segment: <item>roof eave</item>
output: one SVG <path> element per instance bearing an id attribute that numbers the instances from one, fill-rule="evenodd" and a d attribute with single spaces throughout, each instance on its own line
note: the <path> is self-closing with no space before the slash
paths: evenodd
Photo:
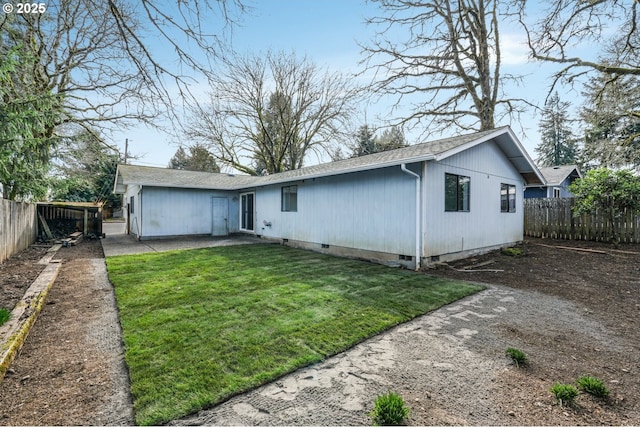
<path id="1" fill-rule="evenodd" d="M 449 150 L 440 153 L 436 156 L 436 160 L 439 161 L 447 158 L 490 140 L 495 140 L 499 147 L 502 143 L 497 139 L 508 134 L 510 142 L 516 147 L 519 154 L 517 157 L 506 156 L 522 176 L 527 184 L 546 184 L 544 177 L 524 148 L 517 137 L 509 126 L 506 126 L 495 130 L 495 131 Z M 515 160 L 522 158 L 530 166 L 525 170 L 517 166 Z"/>
<path id="2" fill-rule="evenodd" d="M 391 161 L 365 165 L 340 170 L 325 172 L 320 172 L 312 174 L 270 180 L 267 182 L 256 183 L 256 186 L 260 186 L 276 184 L 320 178 L 324 177 L 341 175 L 379 169 L 396 166 L 400 166 L 402 164 L 416 163 L 424 161 L 434 160 L 435 156 L 432 154 L 400 159 L 395 159 Z"/>
<path id="3" fill-rule="evenodd" d="M 126 184 L 122 181 L 124 180 L 121 174 L 120 170 L 120 166 L 118 163 L 117 167 L 114 181 L 113 190 L 113 194 L 124 194 L 126 191 Z"/>

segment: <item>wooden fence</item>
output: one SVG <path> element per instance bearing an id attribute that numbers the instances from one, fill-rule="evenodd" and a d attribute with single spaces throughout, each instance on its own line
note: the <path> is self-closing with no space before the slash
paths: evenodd
<path id="1" fill-rule="evenodd" d="M 36 204 L 11 201 L 0 198 L 0 263 L 14 254 L 29 247 L 36 239 L 37 233 Z"/>
<path id="2" fill-rule="evenodd" d="M 612 228 L 602 213 L 574 216 L 572 210 L 574 199 L 568 198 L 558 198 L 552 199 L 536 198 L 524 200 L 524 234 L 528 236 L 559 239 L 576 240 L 610 241 L 613 234 Z M 620 234 L 620 241 L 626 243 L 640 243 L 640 216 L 630 212 L 625 212 L 621 217 L 616 226 Z"/>

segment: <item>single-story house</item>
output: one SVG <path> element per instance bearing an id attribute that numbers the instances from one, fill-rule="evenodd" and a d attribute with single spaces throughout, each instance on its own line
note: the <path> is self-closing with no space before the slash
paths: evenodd
<path id="1" fill-rule="evenodd" d="M 120 164 L 117 169 L 113 191 L 126 197 L 128 230 L 140 239 L 148 239 L 182 235 L 226 235 L 232 233 L 247 233 L 286 244 L 341 255 L 418 268 L 422 264 L 459 258 L 513 244 L 523 239 L 523 195 L 525 185 L 544 185 L 544 178 L 510 128 L 503 128 L 440 140 L 265 176 L 253 176 L 196 172 Z"/>
<path id="2" fill-rule="evenodd" d="M 578 165 L 570 165 L 546 167 L 538 168 L 545 179 L 544 185 L 536 184 L 527 184 L 525 190 L 525 198 L 569 198 L 574 196 L 568 188 L 575 180 L 582 177 Z"/>

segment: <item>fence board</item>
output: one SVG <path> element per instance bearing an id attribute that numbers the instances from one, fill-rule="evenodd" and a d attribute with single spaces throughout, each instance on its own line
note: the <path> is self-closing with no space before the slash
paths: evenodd
<path id="1" fill-rule="evenodd" d="M 613 231 L 603 212 L 574 216 L 572 210 L 575 200 L 571 198 L 556 198 L 552 199 L 540 198 L 524 199 L 524 232 L 525 236 L 572 240 L 610 241 Z M 624 243 L 640 243 L 640 217 L 632 212 L 624 211 L 615 226 L 620 231 L 620 241 Z"/>
<path id="2" fill-rule="evenodd" d="M 28 203 L 11 201 L 0 198 L 0 263 L 14 254 L 29 247 L 36 240 L 37 234 L 36 205 Z"/>

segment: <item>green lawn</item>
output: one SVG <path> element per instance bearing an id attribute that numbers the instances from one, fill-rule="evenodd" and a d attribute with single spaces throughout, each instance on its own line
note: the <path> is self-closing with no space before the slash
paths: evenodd
<path id="1" fill-rule="evenodd" d="M 322 360 L 393 326 L 478 291 L 481 287 L 468 283 L 429 277 L 422 274 L 275 245 L 254 245 L 225 247 L 112 257 L 107 259 L 110 280 L 114 284 L 122 323 L 137 424 L 159 424 L 215 404 L 233 395 L 265 383 L 293 370 Z"/>

